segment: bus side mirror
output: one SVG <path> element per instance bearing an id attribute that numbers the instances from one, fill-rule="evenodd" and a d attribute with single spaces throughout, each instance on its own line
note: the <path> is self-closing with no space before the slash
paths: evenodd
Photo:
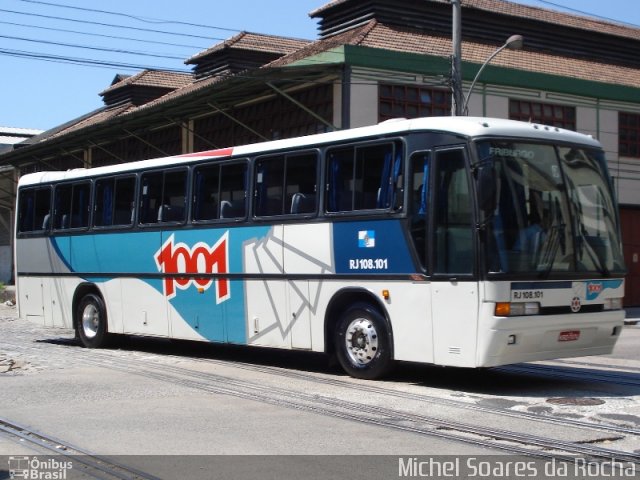
<path id="1" fill-rule="evenodd" d="M 495 210 L 497 206 L 497 194 L 495 174 L 495 167 L 491 164 L 485 164 L 477 168 L 477 184 L 478 204 L 481 211 L 487 216 L 491 215 Z"/>

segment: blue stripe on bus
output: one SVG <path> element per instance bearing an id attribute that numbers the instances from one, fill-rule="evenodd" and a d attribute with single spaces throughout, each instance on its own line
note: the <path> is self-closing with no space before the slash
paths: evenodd
<path id="1" fill-rule="evenodd" d="M 243 255 L 244 244 L 251 239 L 261 239 L 268 235 L 270 226 L 259 227 L 183 230 L 167 232 L 154 231 L 123 233 L 107 233 L 95 235 L 52 237 L 52 244 L 56 253 L 71 272 L 116 273 L 158 273 L 156 255 L 167 240 L 173 235 L 173 242 L 191 247 L 202 242 L 212 247 L 228 231 L 228 271 L 218 273 L 240 273 L 244 272 Z M 224 301 L 216 303 L 215 286 L 201 292 L 195 285 L 185 289 L 176 288 L 175 295 L 168 300 L 185 322 L 201 335 L 210 340 L 243 344 L 247 342 L 244 281 L 238 280 L 229 280 L 230 296 Z M 165 297 L 165 286 L 163 278 L 140 278 L 159 292 L 159 299 Z M 84 280 L 100 283 L 109 279 L 93 276 Z"/>

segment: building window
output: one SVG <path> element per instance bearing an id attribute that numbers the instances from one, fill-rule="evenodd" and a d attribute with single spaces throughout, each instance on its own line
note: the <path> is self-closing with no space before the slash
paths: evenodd
<path id="1" fill-rule="evenodd" d="M 394 118 L 411 118 L 449 115 L 451 108 L 451 101 L 449 92 L 445 90 L 414 86 L 379 84 L 379 121 L 382 121 Z"/>
<path id="2" fill-rule="evenodd" d="M 509 104 L 509 119 L 539 123 L 554 126 L 571 130 L 576 130 L 576 116 L 575 107 L 519 100 L 510 99 Z"/>
<path id="3" fill-rule="evenodd" d="M 619 155 L 630 157 L 640 157 L 640 114 L 627 113 L 619 112 Z"/>

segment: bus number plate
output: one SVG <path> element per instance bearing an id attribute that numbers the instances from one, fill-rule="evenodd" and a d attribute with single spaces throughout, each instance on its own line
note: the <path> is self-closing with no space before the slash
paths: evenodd
<path id="1" fill-rule="evenodd" d="M 362 258 L 358 259 L 349 259 L 349 270 L 387 270 L 389 262 L 387 258 L 378 258 L 374 259 L 368 258 Z"/>
<path id="2" fill-rule="evenodd" d="M 578 330 L 573 330 L 571 331 L 564 331 L 560 332 L 558 339 L 559 342 L 563 342 L 574 341 L 578 340 L 580 335 L 580 331 Z"/>
<path id="3" fill-rule="evenodd" d="M 512 301 L 532 301 L 539 300 L 543 298 L 543 290 L 512 290 Z"/>

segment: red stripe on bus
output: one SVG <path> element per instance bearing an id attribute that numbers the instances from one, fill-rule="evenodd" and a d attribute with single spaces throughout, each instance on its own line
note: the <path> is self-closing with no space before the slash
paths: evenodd
<path id="1" fill-rule="evenodd" d="M 225 148 L 213 150 L 198 152 L 188 154 L 180 155 L 178 157 L 219 157 L 228 156 L 232 155 L 233 151 L 233 147 L 228 147 L 230 148 Z"/>

